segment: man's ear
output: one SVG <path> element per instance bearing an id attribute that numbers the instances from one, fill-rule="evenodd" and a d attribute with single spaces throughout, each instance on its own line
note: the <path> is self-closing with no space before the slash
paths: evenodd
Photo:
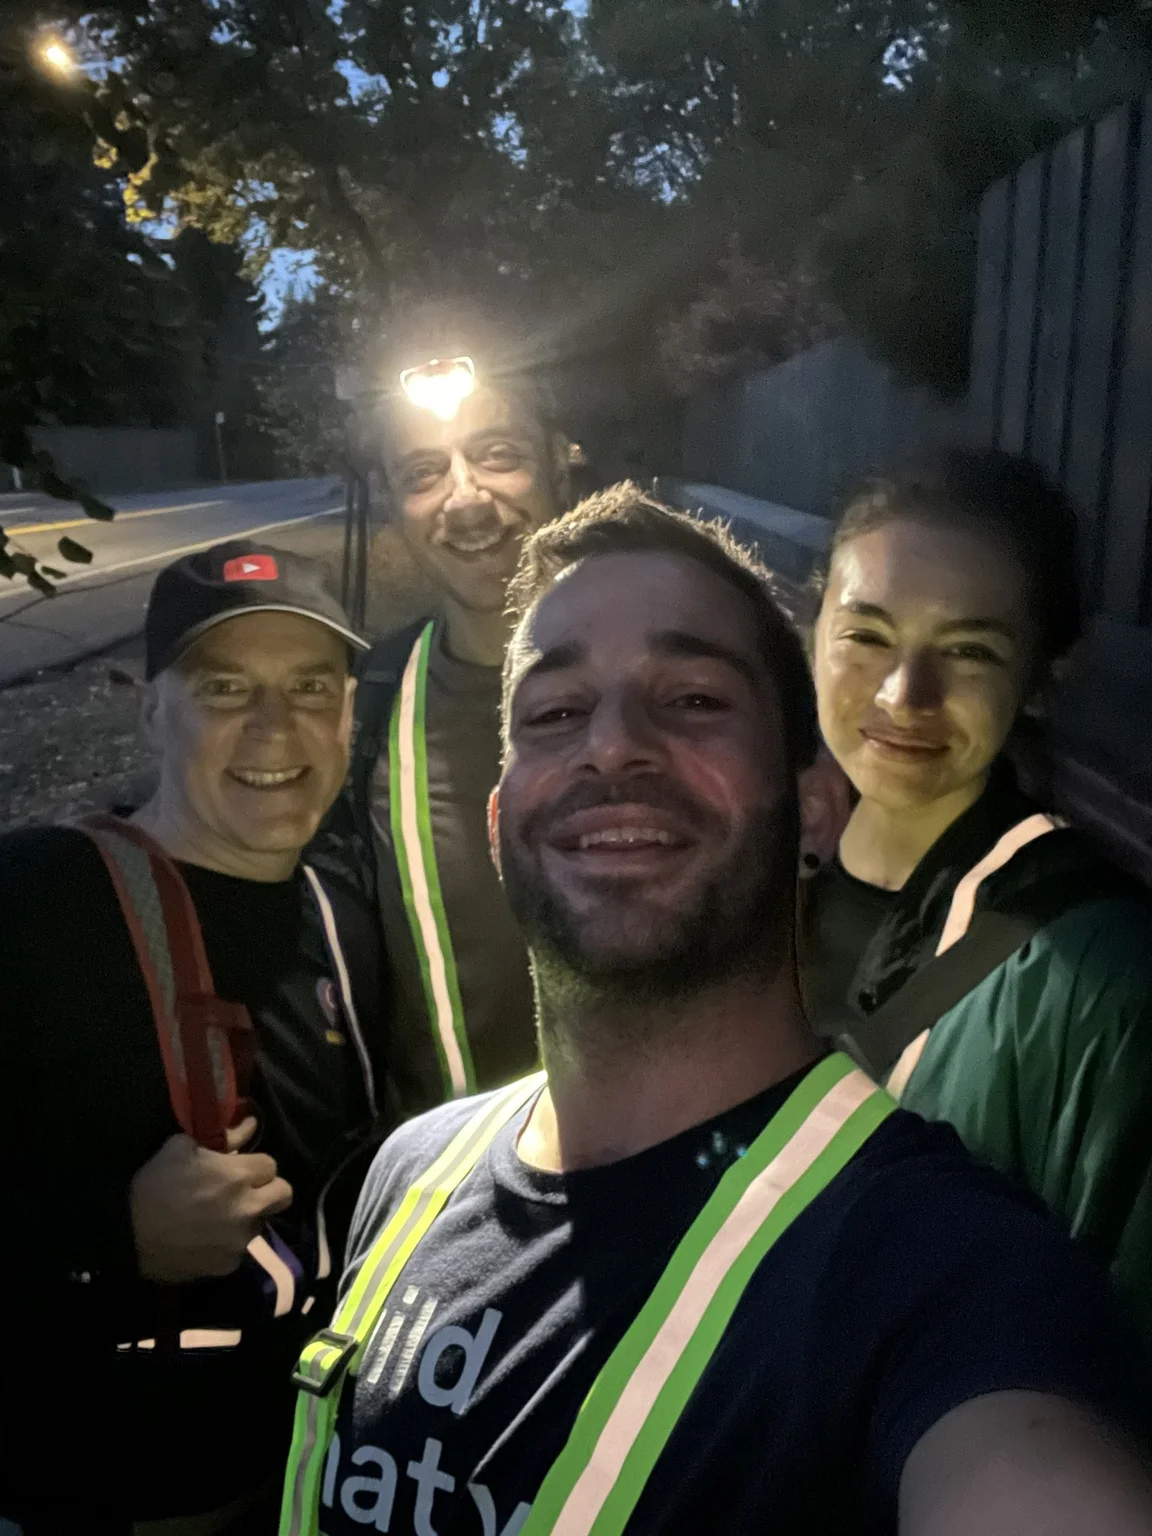
<path id="1" fill-rule="evenodd" d="M 1046 663 L 1041 670 L 1022 706 L 1022 713 L 1031 720 L 1043 721 L 1049 704 L 1065 683 L 1075 667 L 1077 654 L 1074 649 Z"/>
<path id="2" fill-rule="evenodd" d="M 156 681 L 139 684 L 140 696 L 140 718 L 142 727 L 150 743 L 154 746 L 159 746 L 158 718 L 161 707 L 160 689 Z"/>
<path id="3" fill-rule="evenodd" d="M 852 810 L 852 794 L 850 782 L 827 748 L 822 746 L 811 766 L 801 771 L 798 781 L 801 829 L 800 845 L 802 872 L 813 872 L 834 857 Z"/>
<path id="4" fill-rule="evenodd" d="M 563 511 L 569 509 L 572 504 L 572 491 L 569 458 L 569 442 L 567 437 L 562 431 L 553 431 L 550 436 L 549 449 L 550 471 L 555 492 L 558 510 Z"/>
<path id="5" fill-rule="evenodd" d="M 498 875 L 502 878 L 499 831 L 499 787 L 495 787 L 491 792 L 488 803 L 488 836 L 490 853 Z"/>
<path id="6" fill-rule="evenodd" d="M 349 675 L 346 680 L 341 722 L 341 734 L 346 744 L 351 744 L 354 722 L 354 709 L 358 680 L 354 675 Z"/>

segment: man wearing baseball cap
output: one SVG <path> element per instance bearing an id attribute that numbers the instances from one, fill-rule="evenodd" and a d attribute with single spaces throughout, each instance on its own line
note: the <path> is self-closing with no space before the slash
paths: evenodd
<path id="1" fill-rule="evenodd" d="M 0 1304 L 11 1364 L 0 1399 L 0 1516 L 36 1533 L 143 1532 L 166 1536 L 219 1536 L 274 1528 L 273 1486 L 286 1453 L 292 1361 L 304 1337 L 331 1308 L 329 1289 L 365 1157 L 386 1120 L 377 1002 L 381 989 L 375 922 L 301 863 L 301 854 L 341 787 L 347 768 L 354 688 L 350 660 L 363 646 L 311 560 L 238 540 L 180 560 L 157 577 L 146 616 L 145 724 L 160 757 L 156 793 L 123 822 L 25 829 L 0 837 L 0 1202 Z M 210 976 L 194 1000 L 207 1009 L 203 1037 L 191 1035 L 163 878 L 189 895 Z M 181 1086 L 190 1106 L 228 1102 L 216 1144 L 186 1132 Z M 210 1077 L 195 1078 L 189 1040 L 209 1040 Z"/>

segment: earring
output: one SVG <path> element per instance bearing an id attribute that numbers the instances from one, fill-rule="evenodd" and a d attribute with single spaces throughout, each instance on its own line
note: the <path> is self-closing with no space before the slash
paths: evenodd
<path id="1" fill-rule="evenodd" d="M 806 870 L 812 873 L 816 872 L 821 866 L 821 862 L 819 856 L 815 853 L 810 851 L 803 854 L 801 861 Z"/>

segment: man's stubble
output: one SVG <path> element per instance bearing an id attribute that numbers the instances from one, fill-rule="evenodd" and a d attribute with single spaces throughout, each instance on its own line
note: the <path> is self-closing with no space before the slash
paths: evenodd
<path id="1" fill-rule="evenodd" d="M 799 812 L 792 796 L 786 802 L 764 807 L 750 820 L 740 844 L 689 904 L 678 911 L 657 913 L 645 934 L 641 915 L 622 889 L 606 891 L 606 910 L 597 924 L 580 921 L 548 882 L 536 859 L 506 835 L 501 836 L 501 867 L 508 899 L 530 953 L 541 1032 L 563 1050 L 565 1033 L 586 1017 L 612 1018 L 622 1048 L 635 1049 L 657 1044 L 676 1027 L 686 1005 L 722 984 L 770 987 L 792 955 Z M 621 932 L 630 934 L 633 943 L 605 942 L 606 934 L 618 939 Z"/>

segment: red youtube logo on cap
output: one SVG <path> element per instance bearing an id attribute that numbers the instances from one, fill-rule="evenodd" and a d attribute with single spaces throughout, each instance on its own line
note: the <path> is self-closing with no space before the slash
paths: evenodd
<path id="1" fill-rule="evenodd" d="M 274 581 L 278 579 L 278 566 L 274 557 L 263 553 L 230 559 L 223 567 L 223 578 L 225 582 L 246 581 Z"/>

